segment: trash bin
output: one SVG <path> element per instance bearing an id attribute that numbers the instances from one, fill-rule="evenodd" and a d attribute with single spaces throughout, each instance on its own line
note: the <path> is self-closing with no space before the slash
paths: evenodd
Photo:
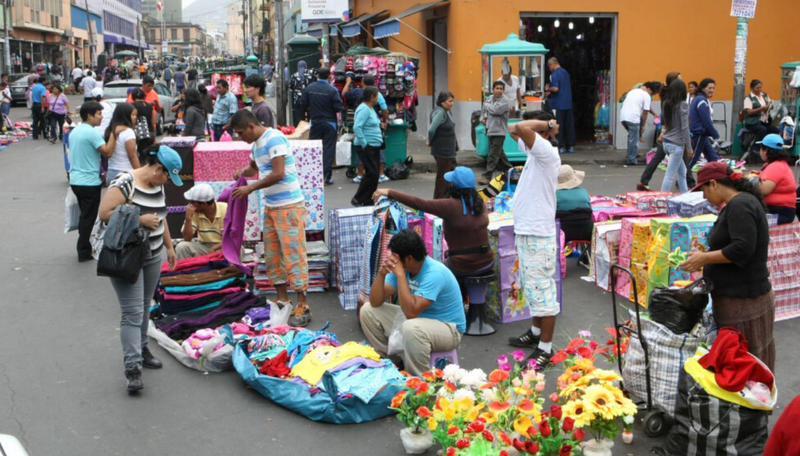
<path id="1" fill-rule="evenodd" d="M 406 161 L 407 153 L 407 127 L 406 123 L 394 124 L 393 122 L 388 124 L 385 139 L 385 156 L 386 168 L 391 167 L 396 161 L 404 162 Z"/>

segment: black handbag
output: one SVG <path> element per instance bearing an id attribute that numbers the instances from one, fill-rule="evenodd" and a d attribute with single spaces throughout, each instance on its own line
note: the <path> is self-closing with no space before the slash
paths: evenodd
<path id="1" fill-rule="evenodd" d="M 708 294 L 711 290 L 711 284 L 703 279 L 700 279 L 683 288 L 671 287 L 660 287 L 653 290 L 650 295 L 648 309 L 652 320 L 665 326 L 676 334 L 688 333 L 700 320 L 703 312 L 708 302 Z"/>
<path id="2" fill-rule="evenodd" d="M 132 284 L 136 282 L 145 260 L 149 252 L 148 232 L 143 229 L 138 227 L 130 236 L 127 243 L 120 249 L 112 249 L 104 246 L 99 255 L 97 265 L 97 275 L 122 279 Z"/>

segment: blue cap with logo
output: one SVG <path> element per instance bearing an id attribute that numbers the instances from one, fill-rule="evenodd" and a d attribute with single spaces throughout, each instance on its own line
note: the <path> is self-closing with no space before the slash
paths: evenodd
<path id="1" fill-rule="evenodd" d="M 180 155 L 173 149 L 164 145 L 160 145 L 157 153 L 157 157 L 159 161 L 164 167 L 173 183 L 175 185 L 180 187 L 183 183 L 180 177 L 180 171 L 182 167 L 182 161 Z"/>
<path id="2" fill-rule="evenodd" d="M 782 137 L 778 134 L 773 133 L 767 135 L 760 141 L 756 142 L 757 145 L 761 145 L 768 148 L 776 150 L 780 150 L 783 148 L 784 144 Z"/>

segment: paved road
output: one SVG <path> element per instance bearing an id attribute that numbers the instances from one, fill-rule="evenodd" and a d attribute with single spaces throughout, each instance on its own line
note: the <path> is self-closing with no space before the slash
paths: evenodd
<path id="1" fill-rule="evenodd" d="M 28 140 L 0 151 L 0 231 L 4 235 L 0 247 L 0 432 L 19 436 L 32 455 L 176 455 L 257 454 L 402 455 L 398 422 L 392 417 L 360 425 L 333 425 L 313 423 L 272 403 L 246 387 L 235 372 L 207 375 L 182 367 L 157 346 L 154 350 L 165 362 L 164 370 L 144 372 L 145 391 L 135 399 L 125 394 L 119 342 L 119 308 L 108 279 L 96 277 L 93 263 L 77 263 L 75 251 L 76 233 L 63 234 L 63 201 L 66 184 L 60 145 Z M 565 310 L 557 324 L 556 345 L 563 345 L 582 328 L 600 334 L 610 323 L 610 296 L 578 278 L 586 272 L 570 259 L 564 287 Z M 484 338 L 465 337 L 459 351 L 462 366 L 493 369 L 497 353 L 510 352 L 505 339 L 526 329 L 527 321 L 500 325 L 497 334 Z M 800 365 L 796 344 L 798 320 L 776 324 L 781 408 L 800 391 L 800 382 L 790 366 Z M 309 295 L 314 317 L 311 328 L 319 328 L 327 321 L 342 340 L 363 340 L 354 313 L 340 310 L 334 292 Z M 587 166 L 586 187 L 593 193 L 615 194 L 631 188 L 641 168 Z M 346 182 L 342 170 L 335 171 L 336 184 L 325 193 L 328 208 L 346 206 L 356 186 Z M 432 194 L 433 174 L 416 174 L 407 180 L 389 186 L 424 196 Z M 645 455 L 653 443 L 637 432 L 634 445 L 617 444 L 615 454 Z M 14 108 L 11 117 L 24 118 L 24 108 Z"/>

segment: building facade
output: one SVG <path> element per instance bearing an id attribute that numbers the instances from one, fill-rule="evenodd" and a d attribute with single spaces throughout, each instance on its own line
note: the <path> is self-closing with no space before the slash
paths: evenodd
<path id="1" fill-rule="evenodd" d="M 64 63 L 68 61 L 69 55 L 65 51 L 71 37 L 70 12 L 70 5 L 69 0 L 16 0 L 10 10 L 10 50 L 13 72 L 23 72 L 28 71 L 37 63 L 43 62 Z"/>
<path id="2" fill-rule="evenodd" d="M 140 48 L 147 48 L 146 40 L 141 36 L 141 11 L 142 7 L 141 0 L 103 0 L 103 37 L 107 55 L 112 56 L 121 50 L 132 50 L 136 51 Z"/>
<path id="3" fill-rule="evenodd" d="M 183 22 L 183 16 L 182 12 L 183 8 L 183 0 L 160 0 L 162 7 L 160 12 L 157 7 L 158 0 L 141 0 L 142 5 L 141 10 L 142 16 L 151 22 L 164 20 L 166 22 L 179 23 Z"/>
<path id="4" fill-rule="evenodd" d="M 227 15 L 226 26 L 226 30 L 227 52 L 232 55 L 240 55 L 244 53 L 243 31 L 242 26 L 241 4 L 235 2 L 230 4 L 229 4 L 226 10 Z"/>
<path id="5" fill-rule="evenodd" d="M 161 42 L 167 41 L 167 51 L 178 56 L 185 57 L 206 57 L 214 55 L 208 45 L 208 39 L 204 29 L 199 25 L 188 23 L 164 23 L 162 28 L 161 22 L 148 22 L 143 24 L 145 38 L 150 45 L 157 50 L 161 50 Z"/>
<path id="6" fill-rule="evenodd" d="M 70 23 L 72 30 L 71 46 L 67 45 L 71 56 L 69 62 L 70 66 L 96 63 L 96 56 L 104 52 L 103 27 L 103 6 L 101 0 L 82 1 L 78 0 L 73 0 L 70 6 Z"/>
<path id="7" fill-rule="evenodd" d="M 485 44 L 504 40 L 512 32 L 523 39 L 543 44 L 549 51 L 546 57 L 556 56 L 572 77 L 574 107 L 579 139 L 591 140 L 594 109 L 601 101 L 609 104 L 611 132 L 617 147 L 624 147 L 626 135 L 617 118 L 620 107 L 616 100 L 637 83 L 652 80 L 663 81 L 667 72 L 680 71 L 685 82 L 711 77 L 716 81 L 714 117 L 720 122 L 718 130 L 729 129 L 736 116 L 731 112 L 737 20 L 730 16 L 730 2 L 696 2 L 692 0 L 676 0 L 654 9 L 648 2 L 575 0 L 554 3 L 541 0 L 505 0 L 501 6 L 493 0 L 446 1 L 392 0 L 354 0 L 354 16 L 388 10 L 391 17 L 382 23 L 363 24 L 371 34 L 362 33 L 356 39 L 419 59 L 419 119 L 424 123 L 433 106 L 436 93 L 445 90 L 453 92 L 457 100 L 454 112 L 461 148 L 470 148 L 470 114 L 481 107 L 482 87 L 481 57 L 477 51 Z M 786 14 L 795 4 L 793 0 L 776 0 L 772 2 L 759 2 L 754 18 L 749 21 L 746 78 L 764 80 L 765 91 L 775 98 L 780 94 L 780 64 L 798 59 L 793 32 L 800 27 L 800 15 Z M 602 91 L 600 79 L 604 74 L 607 89 Z"/>

